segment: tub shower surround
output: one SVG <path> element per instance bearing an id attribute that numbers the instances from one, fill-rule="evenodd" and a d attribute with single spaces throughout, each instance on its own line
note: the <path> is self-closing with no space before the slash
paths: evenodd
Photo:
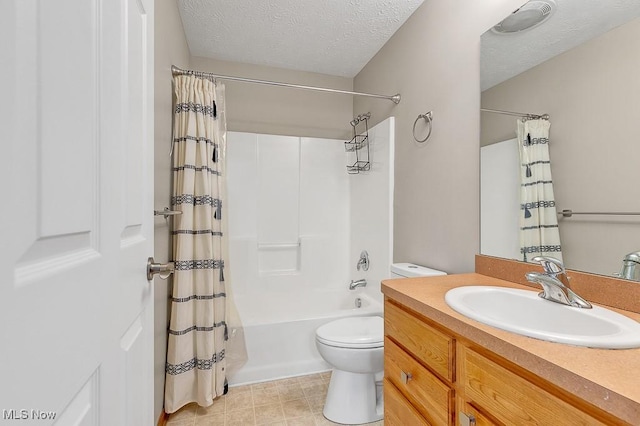
<path id="1" fill-rule="evenodd" d="M 380 281 L 388 277 L 391 258 L 393 163 L 393 119 L 390 118 L 369 130 L 371 170 L 350 176 L 345 168 L 347 157 L 343 140 L 338 140 L 228 132 L 227 154 L 230 258 L 228 269 L 234 283 L 234 295 L 244 328 L 249 362 L 229 379 L 231 385 L 251 383 L 328 370 L 329 366 L 320 357 L 314 344 L 315 328 L 333 319 L 358 315 L 382 314 Z M 367 249 L 372 264 L 368 271 L 355 270 L 361 251 Z M 348 291 L 350 279 L 367 279 L 368 287 Z"/>

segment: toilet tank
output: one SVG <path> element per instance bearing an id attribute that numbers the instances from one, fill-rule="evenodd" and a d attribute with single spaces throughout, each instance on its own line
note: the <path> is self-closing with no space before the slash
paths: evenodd
<path id="1" fill-rule="evenodd" d="M 390 268 L 391 272 L 391 278 L 410 277 L 418 277 L 437 276 L 446 275 L 446 273 L 441 271 L 418 265 L 410 263 L 393 263 Z"/>

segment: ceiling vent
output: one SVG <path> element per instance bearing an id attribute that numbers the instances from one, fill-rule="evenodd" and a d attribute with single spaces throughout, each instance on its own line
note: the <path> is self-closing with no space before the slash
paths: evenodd
<path id="1" fill-rule="evenodd" d="M 492 28 L 492 32 L 499 34 L 509 34 L 516 33 L 528 30 L 539 25 L 548 19 L 556 9 L 556 5 L 555 0 L 533 0 L 528 2 Z"/>

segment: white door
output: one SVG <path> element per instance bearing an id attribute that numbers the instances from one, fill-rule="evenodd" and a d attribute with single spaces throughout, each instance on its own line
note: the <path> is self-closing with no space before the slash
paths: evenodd
<path id="1" fill-rule="evenodd" d="M 0 5 L 0 94 L 0 181 L 4 201 L 0 210 L 0 424 L 141 426 L 152 425 L 153 374 L 153 290 L 145 275 L 145 263 L 153 248 L 152 181 L 153 150 L 152 133 L 153 83 L 153 0 L 1 0 Z"/>

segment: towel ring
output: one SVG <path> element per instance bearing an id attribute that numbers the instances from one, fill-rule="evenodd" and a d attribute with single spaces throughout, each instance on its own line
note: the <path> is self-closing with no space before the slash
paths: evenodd
<path id="1" fill-rule="evenodd" d="M 420 143 L 422 143 L 426 142 L 429 137 L 430 137 L 432 129 L 432 123 L 433 115 L 432 111 L 426 112 L 428 113 L 418 115 L 418 116 L 415 121 L 413 127 L 413 136 L 416 141 Z M 420 119 L 424 119 L 427 123 L 429 128 L 427 136 L 423 139 L 419 139 L 416 135 L 416 126 L 418 122 Z"/>

